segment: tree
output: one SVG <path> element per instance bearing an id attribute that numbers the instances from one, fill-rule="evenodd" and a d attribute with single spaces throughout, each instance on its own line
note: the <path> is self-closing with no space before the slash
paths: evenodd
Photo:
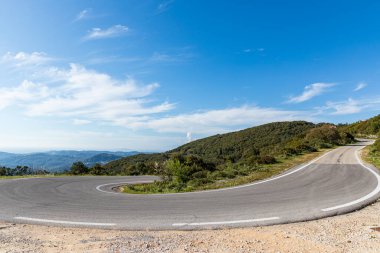
<path id="1" fill-rule="evenodd" d="M 0 167 L 0 176 L 5 176 L 7 173 L 7 169 L 4 167 Z"/>
<path id="2" fill-rule="evenodd" d="M 83 162 L 79 161 L 74 163 L 73 163 L 72 167 L 71 165 L 70 173 L 74 175 L 78 175 L 87 174 L 89 171 L 89 169 Z"/>
<path id="3" fill-rule="evenodd" d="M 336 145 L 340 144 L 341 140 L 342 140 L 340 135 L 338 131 L 335 126 L 331 125 L 323 125 L 321 126 L 310 130 L 306 136 L 306 140 L 308 141 L 313 145 L 317 147 L 323 147 L 327 145 Z"/>
<path id="4" fill-rule="evenodd" d="M 106 175 L 107 173 L 107 171 L 101 164 L 97 163 L 90 169 L 91 174 L 96 175 Z"/>

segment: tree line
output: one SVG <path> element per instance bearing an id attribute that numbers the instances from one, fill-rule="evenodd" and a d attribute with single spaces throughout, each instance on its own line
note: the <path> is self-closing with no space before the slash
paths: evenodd
<path id="1" fill-rule="evenodd" d="M 2 166 L 0 168 L 0 176 L 16 176 L 35 175 L 45 175 L 50 173 L 49 171 L 45 170 L 35 170 L 27 166 L 18 166 L 14 168 L 10 168 Z"/>

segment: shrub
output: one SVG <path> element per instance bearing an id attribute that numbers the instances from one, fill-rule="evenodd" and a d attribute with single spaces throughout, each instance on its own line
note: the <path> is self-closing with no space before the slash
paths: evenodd
<path id="1" fill-rule="evenodd" d="M 89 173 L 89 168 L 82 162 L 79 161 L 74 163 L 73 164 L 70 169 L 70 174 L 77 175 L 81 175 Z"/>
<path id="2" fill-rule="evenodd" d="M 107 170 L 100 164 L 99 163 L 95 164 L 90 170 L 90 173 L 94 175 L 105 175 L 107 174 Z"/>
<path id="3" fill-rule="evenodd" d="M 336 145 L 340 144 L 342 139 L 338 131 L 335 126 L 331 125 L 322 125 L 322 126 L 315 128 L 311 129 L 307 134 L 305 139 L 313 146 L 317 148 L 329 146 Z"/>
<path id="4" fill-rule="evenodd" d="M 262 156 L 261 156 L 258 161 L 259 164 L 272 164 L 276 163 L 276 159 L 272 156 L 266 155 Z"/>

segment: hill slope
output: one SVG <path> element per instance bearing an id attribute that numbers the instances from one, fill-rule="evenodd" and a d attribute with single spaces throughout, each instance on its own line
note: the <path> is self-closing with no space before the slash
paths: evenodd
<path id="1" fill-rule="evenodd" d="M 111 162 L 105 165 L 110 174 L 124 174 L 128 175 L 145 174 L 161 174 L 162 170 L 161 165 L 170 158 L 175 157 L 181 159 L 194 156 L 206 163 L 212 164 L 217 168 L 222 168 L 230 163 L 240 165 L 254 166 L 258 164 L 266 164 L 275 162 L 276 157 L 294 155 L 305 152 L 315 151 L 319 147 L 335 145 L 351 141 L 340 136 L 335 126 L 327 124 L 315 124 L 303 121 L 294 121 L 292 122 L 279 122 L 271 123 L 235 132 L 225 134 L 217 135 L 194 141 L 167 152 L 163 153 L 132 156 Z M 316 130 L 323 128 L 320 132 Z"/>
<path id="2" fill-rule="evenodd" d="M 340 125 L 339 128 L 354 135 L 377 135 L 378 137 L 380 130 L 380 114 L 376 116 L 371 118 L 367 120 L 361 121 L 356 122 L 351 124 Z"/>

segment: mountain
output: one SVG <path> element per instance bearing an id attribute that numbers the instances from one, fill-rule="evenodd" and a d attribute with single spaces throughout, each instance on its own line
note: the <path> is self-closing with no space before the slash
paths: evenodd
<path id="1" fill-rule="evenodd" d="M 371 118 L 363 121 L 360 121 L 350 124 L 339 125 L 339 128 L 354 135 L 362 136 L 378 136 L 380 132 L 380 115 Z"/>
<path id="2" fill-rule="evenodd" d="M 3 159 L 9 158 L 11 157 L 18 156 L 16 154 L 8 153 L 4 152 L 0 152 L 0 160 Z"/>
<path id="3" fill-rule="evenodd" d="M 318 148 L 347 143 L 353 141 L 352 136 L 338 132 L 336 126 L 329 124 L 315 124 L 303 121 L 294 121 L 292 122 L 276 122 L 254 127 L 239 131 L 225 134 L 220 134 L 194 141 L 167 152 L 154 154 L 141 154 L 120 159 L 109 163 L 104 166 L 111 174 L 142 174 L 146 173 L 159 174 L 164 162 L 173 157 L 187 157 L 194 156 L 199 158 L 205 162 L 210 163 L 220 168 L 233 164 L 238 166 L 271 163 L 275 161 L 276 157 L 285 156 L 314 151 Z"/>
<path id="4" fill-rule="evenodd" d="M 88 166 L 92 166 L 96 163 L 104 163 L 132 155 L 140 153 L 135 151 L 125 152 L 96 151 L 83 151 L 65 150 L 63 151 L 53 151 L 36 153 L 26 154 L 14 154 L 10 153 L 0 152 L 0 165 L 3 166 L 13 168 L 19 165 L 23 166 L 27 166 L 33 169 L 44 169 L 50 171 L 59 171 L 68 170 L 73 163 L 77 161 L 81 161 L 85 162 Z"/>

